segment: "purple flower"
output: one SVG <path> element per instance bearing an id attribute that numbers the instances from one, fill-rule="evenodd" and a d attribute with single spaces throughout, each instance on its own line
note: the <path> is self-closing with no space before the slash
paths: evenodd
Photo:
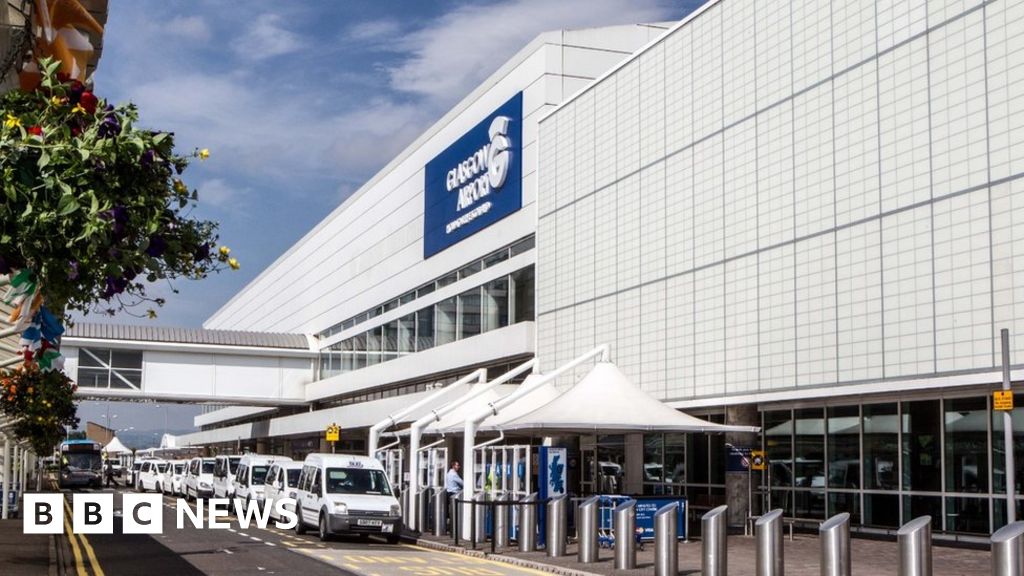
<path id="1" fill-rule="evenodd" d="M 149 168 L 153 163 L 155 159 L 155 151 L 151 149 L 147 149 L 142 155 L 140 159 L 140 165 L 144 168 Z"/>
<path id="2" fill-rule="evenodd" d="M 152 235 L 149 239 L 149 243 L 145 251 L 146 254 L 157 259 L 164 254 L 168 246 L 166 241 L 161 235 Z"/>
<path id="3" fill-rule="evenodd" d="M 76 261 L 70 261 L 69 264 L 69 270 L 67 276 L 68 280 L 74 280 L 78 279 L 79 273 L 79 263 Z"/>
<path id="4" fill-rule="evenodd" d="M 204 261 L 208 259 L 210 255 L 210 244 L 204 243 L 198 246 L 195 250 L 193 254 L 195 261 Z"/>
<path id="5" fill-rule="evenodd" d="M 121 133 L 122 128 L 118 120 L 114 114 L 108 114 L 101 122 L 97 130 L 98 136 L 102 138 L 110 138 Z"/>
<path id="6" fill-rule="evenodd" d="M 108 255 L 111 259 L 116 260 L 120 259 L 122 254 L 121 250 L 115 247 L 111 247 L 108 251 Z"/>

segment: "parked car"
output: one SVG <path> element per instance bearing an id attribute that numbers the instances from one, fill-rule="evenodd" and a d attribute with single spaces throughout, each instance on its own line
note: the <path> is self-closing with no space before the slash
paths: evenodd
<path id="1" fill-rule="evenodd" d="M 138 480 L 136 485 L 136 489 L 141 492 L 145 492 L 149 490 L 157 491 L 159 483 L 167 466 L 167 462 L 162 460 L 147 460 L 142 462 L 138 474 Z"/>
<path id="2" fill-rule="evenodd" d="M 209 498 L 213 496 L 213 472 L 215 464 L 215 458 L 205 458 L 197 457 L 190 460 L 184 482 L 184 489 L 186 499 L 196 500 L 200 498 Z"/>
<path id="3" fill-rule="evenodd" d="M 178 496 L 183 494 L 182 485 L 184 474 L 188 461 L 182 460 L 169 461 L 162 478 L 159 489 L 162 493 L 174 496 Z"/>
<path id="4" fill-rule="evenodd" d="M 303 534 L 308 527 L 318 527 L 320 540 L 327 541 L 335 534 L 383 535 L 391 545 L 399 541 L 401 529 L 401 510 L 381 463 L 377 459 L 358 455 L 311 454 L 306 457 L 300 475 L 297 493 L 298 519 L 295 528 L 297 534 Z"/>
<path id="5" fill-rule="evenodd" d="M 234 497 L 242 500 L 246 508 L 254 501 L 262 501 L 264 496 L 264 482 L 272 462 L 283 461 L 292 461 L 288 457 L 248 454 L 241 458 L 238 466 L 234 484 Z"/>
<path id="6" fill-rule="evenodd" d="M 265 479 L 264 488 L 264 500 L 269 507 L 271 517 L 277 520 L 284 520 L 275 513 L 275 502 L 283 498 L 296 499 L 299 476 L 303 467 L 303 463 L 290 461 L 283 462 L 275 461 L 271 466 Z M 283 504 L 284 508 L 295 512 L 294 505 Z"/>
<path id="7" fill-rule="evenodd" d="M 233 497 L 235 488 L 234 484 L 236 475 L 242 456 L 232 455 L 222 455 L 216 457 L 213 475 L 213 496 L 219 498 Z"/>

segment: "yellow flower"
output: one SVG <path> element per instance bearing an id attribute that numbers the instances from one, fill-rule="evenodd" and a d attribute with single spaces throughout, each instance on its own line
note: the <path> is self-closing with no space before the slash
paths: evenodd
<path id="1" fill-rule="evenodd" d="M 147 315 L 149 319 L 153 319 L 157 318 L 157 314 L 155 310 L 151 309 L 150 309 L 148 310 L 147 311 Z"/>
<path id="2" fill-rule="evenodd" d="M 219 253 L 223 256 L 227 256 L 230 254 L 230 250 L 231 249 L 226 246 L 221 246 L 219 249 Z"/>
<path id="3" fill-rule="evenodd" d="M 237 259 L 233 258 L 229 258 L 228 263 L 229 267 L 233 270 L 237 270 L 240 269 L 240 264 Z"/>
<path id="4" fill-rule="evenodd" d="M 60 97 L 54 96 L 50 98 L 50 103 L 54 106 L 59 106 L 63 105 L 64 101 Z"/>
<path id="5" fill-rule="evenodd" d="M 173 182 L 174 191 L 180 194 L 187 194 L 188 190 L 187 186 L 179 179 L 175 179 Z"/>
<path id="6" fill-rule="evenodd" d="M 4 126 L 7 128 L 16 128 L 21 126 L 21 122 L 19 118 L 9 113 L 8 113 L 4 121 Z"/>
<path id="7" fill-rule="evenodd" d="M 73 114 L 86 114 L 86 110 L 80 104 L 76 104 L 72 111 Z"/>
<path id="8" fill-rule="evenodd" d="M 210 155 L 209 149 L 205 148 L 200 150 L 199 149 L 198 155 L 199 159 L 204 161 L 208 159 Z"/>

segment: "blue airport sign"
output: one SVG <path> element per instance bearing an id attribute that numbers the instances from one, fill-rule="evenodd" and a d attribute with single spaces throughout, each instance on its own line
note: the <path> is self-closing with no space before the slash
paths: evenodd
<path id="1" fill-rule="evenodd" d="M 520 209 L 522 205 L 522 93 L 517 94 L 427 163 L 425 173 L 424 258 L 428 258 L 461 241 Z"/>

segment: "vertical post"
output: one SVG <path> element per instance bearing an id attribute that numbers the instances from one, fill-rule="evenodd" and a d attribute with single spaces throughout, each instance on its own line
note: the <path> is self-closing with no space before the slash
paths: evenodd
<path id="1" fill-rule="evenodd" d="M 1015 462 L 1012 417 L 1012 411 L 1003 411 L 1005 474 L 1007 523 L 1012 525 L 1016 520 L 1015 485 Z M 1003 328 L 1001 332 L 1002 390 L 1011 392 L 1009 334 L 1008 329 Z"/>
<path id="2" fill-rule="evenodd" d="M 512 500 L 511 495 L 506 493 L 500 497 L 494 509 L 493 520 L 493 533 L 492 537 L 495 548 L 504 548 L 508 546 L 509 542 L 509 521 L 510 515 L 508 503 Z"/>
<path id="3" fill-rule="evenodd" d="M 519 507 L 519 521 L 518 540 L 520 552 L 532 552 L 536 550 L 536 541 L 537 537 L 536 524 L 536 507 L 537 493 L 529 493 L 522 501 Z"/>
<path id="4" fill-rule="evenodd" d="M 616 506 L 613 512 L 614 522 L 614 550 L 615 554 L 614 567 L 618 570 L 630 570 L 636 568 L 636 539 L 635 535 L 636 513 L 636 500 L 629 500 Z"/>
<path id="5" fill-rule="evenodd" d="M 654 517 L 655 555 L 655 576 L 678 576 L 678 522 L 679 506 L 678 502 L 672 502 L 663 506 L 657 510 Z"/>
<path id="6" fill-rule="evenodd" d="M 756 576 L 784 576 L 783 540 L 782 519 L 783 509 L 775 509 L 759 517 L 755 524 L 756 552 Z"/>
<path id="7" fill-rule="evenodd" d="M 415 525 L 411 528 L 425 532 L 427 529 L 427 519 L 429 507 L 429 488 L 421 488 L 414 496 L 416 504 L 415 509 L 416 512 L 414 517 Z"/>
<path id="8" fill-rule="evenodd" d="M 485 532 L 486 514 L 487 509 L 485 505 L 487 498 L 487 493 L 483 491 L 476 493 L 472 503 L 474 515 L 473 521 L 474 549 L 476 542 L 484 543 L 486 540 Z"/>
<path id="9" fill-rule="evenodd" d="M 0 518 L 5 519 L 9 519 L 9 498 L 7 494 L 11 487 L 11 438 L 5 435 L 3 444 L 2 483 L 2 489 L 0 489 L 0 499 L 2 499 L 2 505 L 0 505 Z"/>
<path id="10" fill-rule="evenodd" d="M 576 519 L 578 530 L 578 562 L 583 563 L 593 563 L 598 561 L 599 554 L 598 535 L 598 513 L 599 497 L 594 496 L 579 504 Z"/>
<path id="11" fill-rule="evenodd" d="M 1024 522 L 1016 522 L 1003 527 L 991 536 L 991 552 L 992 576 L 1007 576 L 1024 574 Z"/>
<path id="12" fill-rule="evenodd" d="M 702 517 L 702 576 L 727 576 L 728 572 L 727 561 L 727 505 L 722 505 L 711 510 Z"/>
<path id="13" fill-rule="evenodd" d="M 564 494 L 551 499 L 547 504 L 546 533 L 546 552 L 548 557 L 557 557 L 565 555 L 567 534 L 567 505 L 568 495 Z"/>
<path id="14" fill-rule="evenodd" d="M 459 491 L 448 496 L 448 500 L 450 503 L 452 522 L 452 532 L 454 540 L 454 544 L 458 547 L 461 534 L 464 516 L 464 510 L 462 504 L 459 502 L 462 498 L 463 492 Z"/>
<path id="15" fill-rule="evenodd" d="M 931 532 L 932 517 L 928 516 L 923 516 L 914 519 L 902 526 L 897 533 L 899 564 L 898 576 L 932 576 Z"/>
<path id="16" fill-rule="evenodd" d="M 434 527 L 433 532 L 435 537 L 442 537 L 445 535 L 448 506 L 447 497 L 447 493 L 443 487 L 433 487 L 434 513 Z"/>
<path id="17" fill-rule="evenodd" d="M 821 576 L 851 576 L 852 572 L 850 550 L 850 514 L 845 512 L 833 516 L 819 526 L 819 536 L 821 551 L 820 569 Z"/>

